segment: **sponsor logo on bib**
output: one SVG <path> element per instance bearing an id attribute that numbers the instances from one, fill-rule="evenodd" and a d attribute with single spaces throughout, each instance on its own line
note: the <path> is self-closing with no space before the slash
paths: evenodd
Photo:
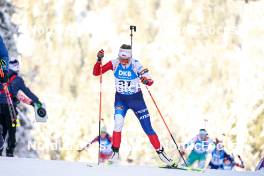
<path id="1" fill-rule="evenodd" d="M 130 71 L 127 71 L 119 70 L 118 73 L 119 77 L 120 76 L 132 77 L 130 76 L 132 75 Z"/>

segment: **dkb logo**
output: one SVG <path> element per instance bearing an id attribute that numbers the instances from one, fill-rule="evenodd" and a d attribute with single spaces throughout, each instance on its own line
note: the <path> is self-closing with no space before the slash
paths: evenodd
<path id="1" fill-rule="evenodd" d="M 119 70 L 119 76 L 125 76 L 130 77 L 131 76 L 131 72 L 129 71 L 125 71 Z"/>

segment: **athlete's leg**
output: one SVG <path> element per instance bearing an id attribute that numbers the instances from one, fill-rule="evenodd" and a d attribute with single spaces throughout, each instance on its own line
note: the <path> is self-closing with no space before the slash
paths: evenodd
<path id="1" fill-rule="evenodd" d="M 200 158 L 199 154 L 195 153 L 197 152 L 192 151 L 189 155 L 186 161 L 186 162 L 188 166 L 192 166 L 194 163 L 195 162 L 199 160 Z"/>
<path id="2" fill-rule="evenodd" d="M 152 145 L 156 150 L 159 149 L 160 149 L 160 142 L 158 137 L 151 124 L 150 117 L 148 110 L 144 101 L 142 93 L 140 93 L 142 92 L 138 93 L 129 101 L 128 106 L 128 107 L 132 109 L 140 122 L 141 125 L 144 131 L 147 135 Z"/>
<path id="3" fill-rule="evenodd" d="M 202 169 L 206 168 L 205 167 L 206 162 L 207 158 L 207 154 L 205 152 L 204 154 L 200 154 L 199 162 L 198 163 L 198 167 Z"/>
<path id="4" fill-rule="evenodd" d="M 10 113 L 8 109 L 7 107 L 5 113 L 6 113 L 6 117 L 10 117 L 5 120 L 7 120 L 6 122 L 8 127 L 7 131 L 8 129 L 8 133 L 7 144 L 8 144 L 6 150 L 6 156 L 11 157 L 15 156 L 14 155 L 14 151 L 16 146 L 16 122 L 14 122 L 11 121 Z M 13 123 L 14 123 L 14 127 L 13 124 Z"/>
<path id="5" fill-rule="evenodd" d="M 14 150 L 16 146 L 16 126 L 14 126 L 13 128 L 12 123 L 9 110 L 7 104 L 5 104 L 1 106 L 3 106 L 6 107 L 1 109 L 2 117 L 4 121 L 3 126 L 3 137 L 5 138 L 8 132 L 7 145 L 8 143 L 6 150 L 6 156 L 13 157 Z"/>
<path id="6" fill-rule="evenodd" d="M 3 110 L 1 109 L 6 108 L 2 106 L 4 105 L 0 105 L 0 156 L 2 156 L 3 149 L 6 136 L 7 132 L 7 127 L 5 121 L 6 121 L 3 113 L 2 112 Z"/>
<path id="7" fill-rule="evenodd" d="M 159 157 L 162 161 L 168 165 L 172 166 L 174 163 L 173 164 L 173 160 L 170 159 L 164 151 L 164 149 L 165 148 L 161 147 L 159 139 L 157 135 L 153 129 L 150 120 L 150 116 L 148 110 L 144 101 L 142 93 L 141 92 L 137 94 L 128 102 L 127 101 L 128 107 L 132 109 L 139 120 L 142 127 L 144 131 L 147 135 L 152 145 L 156 151 Z"/>
<path id="8" fill-rule="evenodd" d="M 112 135 L 113 140 L 112 144 L 112 148 L 114 152 L 118 152 L 119 148 L 120 148 L 121 140 L 121 133 L 124 123 L 125 116 L 127 112 L 128 109 L 120 94 L 116 94 L 115 99 L 115 109 L 114 120 L 114 124 L 113 137 Z"/>

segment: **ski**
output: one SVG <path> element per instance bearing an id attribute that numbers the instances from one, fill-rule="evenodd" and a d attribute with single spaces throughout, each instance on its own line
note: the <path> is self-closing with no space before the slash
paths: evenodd
<path id="1" fill-rule="evenodd" d="M 158 168 L 167 169 L 172 169 L 181 170 L 194 172 L 203 173 L 206 171 L 204 169 L 196 168 L 187 167 L 183 166 L 161 166 Z M 104 166 L 110 166 L 117 165 L 119 164 L 115 164 L 107 162 L 106 163 L 102 163 L 99 165 Z M 94 167 L 94 165 L 90 164 L 86 164 L 87 167 Z"/>
<path id="2" fill-rule="evenodd" d="M 97 164 L 91 164 L 87 163 L 86 166 L 89 167 L 102 166 L 110 166 L 115 164 L 111 162 L 106 162 L 104 163 L 100 163 L 99 166 L 97 162 Z"/>
<path id="3" fill-rule="evenodd" d="M 158 168 L 171 169 L 175 169 L 189 171 L 197 172 L 202 173 L 204 172 L 204 169 L 196 168 L 181 166 L 162 166 Z"/>
<path id="4" fill-rule="evenodd" d="M 92 167 L 94 166 L 90 164 L 86 164 L 87 167 Z"/>

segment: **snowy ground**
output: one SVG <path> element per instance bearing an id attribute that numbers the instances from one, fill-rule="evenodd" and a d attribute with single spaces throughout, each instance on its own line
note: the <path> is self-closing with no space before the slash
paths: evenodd
<path id="1" fill-rule="evenodd" d="M 144 166 L 98 166 L 88 167 L 86 163 L 71 162 L 59 161 L 53 161 L 33 159 L 10 158 L 0 157 L 0 175 L 3 176 L 197 176 L 201 175 L 208 176 L 260 176 L 264 176 L 264 172 L 247 172 L 225 171 L 208 170 L 204 173 L 196 173 L 188 171 L 161 169 L 156 167 Z"/>

